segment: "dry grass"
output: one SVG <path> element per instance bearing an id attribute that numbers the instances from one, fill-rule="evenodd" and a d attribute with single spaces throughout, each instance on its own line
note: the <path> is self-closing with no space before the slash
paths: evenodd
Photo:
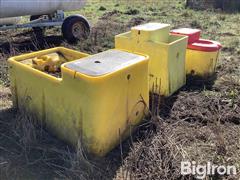
<path id="1" fill-rule="evenodd" d="M 206 17 L 198 11 L 199 19 L 193 10 L 184 10 L 176 6 L 174 10 L 168 11 L 161 7 L 144 7 L 145 16 L 131 8 L 124 10 L 116 10 L 116 3 L 113 10 L 104 11 L 101 17 L 94 26 L 89 39 L 81 43 L 72 45 L 66 44 L 62 38 L 58 36 L 59 32 L 54 29 L 50 31 L 51 36 L 39 39 L 27 31 L 21 34 L 17 31 L 5 32 L 0 35 L 0 83 L 0 175 L 0 179 L 122 179 L 193 179 L 193 176 L 183 177 L 179 174 L 181 160 L 192 160 L 202 163 L 209 161 L 218 164 L 226 164 L 235 165 L 240 169 L 240 125 L 240 78 L 239 30 L 234 26 L 229 30 L 231 23 L 239 18 L 235 13 L 231 15 L 218 13 L 213 18 L 205 12 Z M 14 110 L 10 100 L 11 94 L 8 88 L 9 83 L 8 78 L 6 59 L 10 56 L 60 45 L 90 53 L 95 53 L 114 47 L 113 36 L 128 30 L 131 26 L 150 21 L 152 16 L 152 20 L 158 18 L 163 22 L 173 23 L 175 27 L 186 26 L 199 26 L 206 29 L 204 36 L 217 38 L 223 42 L 225 46 L 214 78 L 206 80 L 189 80 L 188 84 L 171 97 L 166 99 L 151 94 L 151 116 L 146 118 L 136 131 L 133 136 L 111 152 L 107 157 L 99 159 L 87 157 L 79 144 L 79 148 L 75 150 L 58 140 L 36 122 L 34 118 L 25 113 Z M 207 179 L 240 179 L 239 174 L 235 177 L 220 177 L 216 176 Z M 222 26 L 221 32 L 216 33 L 216 27 Z M 120 17 L 127 17 L 131 18 L 124 22 Z M 129 13 L 139 13 L 138 15 L 129 15 Z"/>
<path id="2" fill-rule="evenodd" d="M 174 97 L 169 98 L 161 107 L 164 113 L 160 113 L 161 118 L 155 116 L 151 118 L 152 126 L 146 130 L 140 136 L 139 140 L 133 143 L 133 146 L 128 156 L 124 161 L 123 165 L 119 171 L 116 177 L 126 179 L 130 177 L 134 179 L 186 179 L 194 177 L 182 177 L 180 174 L 180 167 L 181 161 L 195 161 L 201 164 L 211 162 L 218 164 L 230 165 L 235 164 L 239 170 L 240 163 L 239 152 L 240 142 L 239 138 L 240 134 L 240 119 L 239 115 L 240 109 L 240 96 L 236 97 L 236 103 L 233 108 L 232 103 L 228 99 L 226 92 L 224 95 L 210 95 L 205 92 L 202 93 L 183 91 L 176 95 L 175 103 L 170 107 L 168 106 Z M 234 177 L 224 177 L 228 179 L 239 179 L 238 175 Z M 221 179 L 217 174 L 210 179 Z M 169 114 L 166 114 L 170 108 Z"/>

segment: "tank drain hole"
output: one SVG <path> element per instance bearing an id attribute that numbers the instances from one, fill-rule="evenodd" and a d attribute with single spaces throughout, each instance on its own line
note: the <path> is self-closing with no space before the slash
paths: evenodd
<path id="1" fill-rule="evenodd" d="M 136 114 L 137 117 L 139 115 L 139 111 L 137 111 Z"/>

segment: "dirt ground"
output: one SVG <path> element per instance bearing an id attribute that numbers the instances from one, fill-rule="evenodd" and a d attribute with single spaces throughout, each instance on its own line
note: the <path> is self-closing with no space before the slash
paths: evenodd
<path id="1" fill-rule="evenodd" d="M 153 6 L 147 8 L 146 14 L 142 14 L 133 8 L 123 12 L 120 5 L 115 4 L 99 15 L 93 26 L 90 38 L 77 44 L 68 44 L 62 38 L 58 29 L 50 29 L 46 37 L 38 38 L 28 30 L 0 32 L 0 69 L 1 73 L 0 98 L 0 179 L 194 179 L 194 176 L 180 176 L 180 169 L 181 160 L 195 161 L 201 164 L 209 161 L 216 164 L 235 165 L 240 170 L 240 35 L 240 30 L 236 23 L 240 21 L 240 14 L 228 14 L 217 11 L 195 11 L 184 9 L 178 4 L 170 6 L 171 11 L 164 10 L 162 6 L 157 7 Z M 152 107 L 153 116 L 146 118 L 133 135 L 120 146 L 113 150 L 107 157 L 99 159 L 86 157 L 80 150 L 75 150 L 60 141 L 43 129 L 26 114 L 19 112 L 12 107 L 6 61 L 8 57 L 19 54 L 57 46 L 63 46 L 93 54 L 114 47 L 114 35 L 130 30 L 132 26 L 146 22 L 157 21 L 170 23 L 175 27 L 196 27 L 204 30 L 203 36 L 220 41 L 224 46 L 221 53 L 216 74 L 207 80 L 189 78 L 187 84 L 170 98 L 161 98 L 160 107 L 156 106 Z M 207 179 L 240 179 L 240 174 L 233 176 L 221 176 L 217 175 L 207 177 Z M 152 100 L 157 104 L 158 98 L 152 96 Z"/>

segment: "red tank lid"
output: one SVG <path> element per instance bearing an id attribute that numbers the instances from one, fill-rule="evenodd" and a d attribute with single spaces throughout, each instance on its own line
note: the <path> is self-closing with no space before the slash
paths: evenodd
<path id="1" fill-rule="evenodd" d="M 184 35 L 189 37 L 188 39 L 188 43 L 190 44 L 195 42 L 196 41 L 200 38 L 201 30 L 197 29 L 185 28 L 179 28 L 181 29 L 177 29 L 171 30 L 172 35 L 173 34 Z"/>
<path id="2" fill-rule="evenodd" d="M 222 47 L 222 46 L 219 42 L 208 40 L 202 39 L 201 39 L 197 40 L 197 41 L 193 43 L 188 45 L 188 49 L 196 50 L 199 51 L 212 52 L 220 50 Z"/>

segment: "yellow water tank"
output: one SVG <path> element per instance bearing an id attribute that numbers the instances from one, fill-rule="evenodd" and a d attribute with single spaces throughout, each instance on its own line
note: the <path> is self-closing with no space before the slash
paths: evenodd
<path id="1" fill-rule="evenodd" d="M 187 37 L 182 35 L 170 35 L 170 25 L 166 24 L 156 23 L 150 23 L 138 26 L 132 28 L 130 32 L 125 33 L 115 36 L 115 44 L 116 48 L 124 49 L 134 53 L 141 53 L 149 55 L 149 81 L 150 91 L 166 96 L 169 96 L 175 92 L 180 88 L 186 83 L 185 62 L 186 51 L 187 43 Z"/>
<path id="2" fill-rule="evenodd" d="M 37 52 L 15 57 L 9 59 L 11 84 L 15 106 L 28 112 L 35 116 L 38 120 L 45 123 L 47 128 L 51 130 L 57 137 L 75 146 L 80 143 L 85 147 L 88 152 L 99 156 L 103 156 L 115 147 L 131 133 L 136 125 L 141 122 L 147 108 L 149 101 L 148 70 L 148 57 L 143 55 L 134 54 L 120 50 L 111 50 L 91 56 L 86 54 L 62 48 L 55 48 L 53 49 Z M 31 61 L 35 58 L 45 56 L 52 53 L 58 53 L 65 57 L 68 62 L 61 65 L 61 77 L 56 77 L 51 74 L 36 69 L 31 66 Z"/>
<path id="3" fill-rule="evenodd" d="M 197 29 L 185 28 L 181 28 L 179 29 L 175 29 L 170 32 L 173 34 L 184 35 L 188 37 L 188 43 L 186 55 L 186 74 L 192 76 L 196 76 L 204 78 L 205 77 L 212 76 L 215 71 L 216 66 L 218 59 L 220 50 L 222 46 L 219 42 L 203 39 L 200 38 L 201 34 L 201 30 Z"/>
<path id="4" fill-rule="evenodd" d="M 211 50 L 213 51 L 208 51 L 192 49 L 187 49 L 186 58 L 186 71 L 187 75 L 196 76 L 204 78 L 206 78 L 214 74 L 218 60 L 219 54 L 219 49 Z"/>

